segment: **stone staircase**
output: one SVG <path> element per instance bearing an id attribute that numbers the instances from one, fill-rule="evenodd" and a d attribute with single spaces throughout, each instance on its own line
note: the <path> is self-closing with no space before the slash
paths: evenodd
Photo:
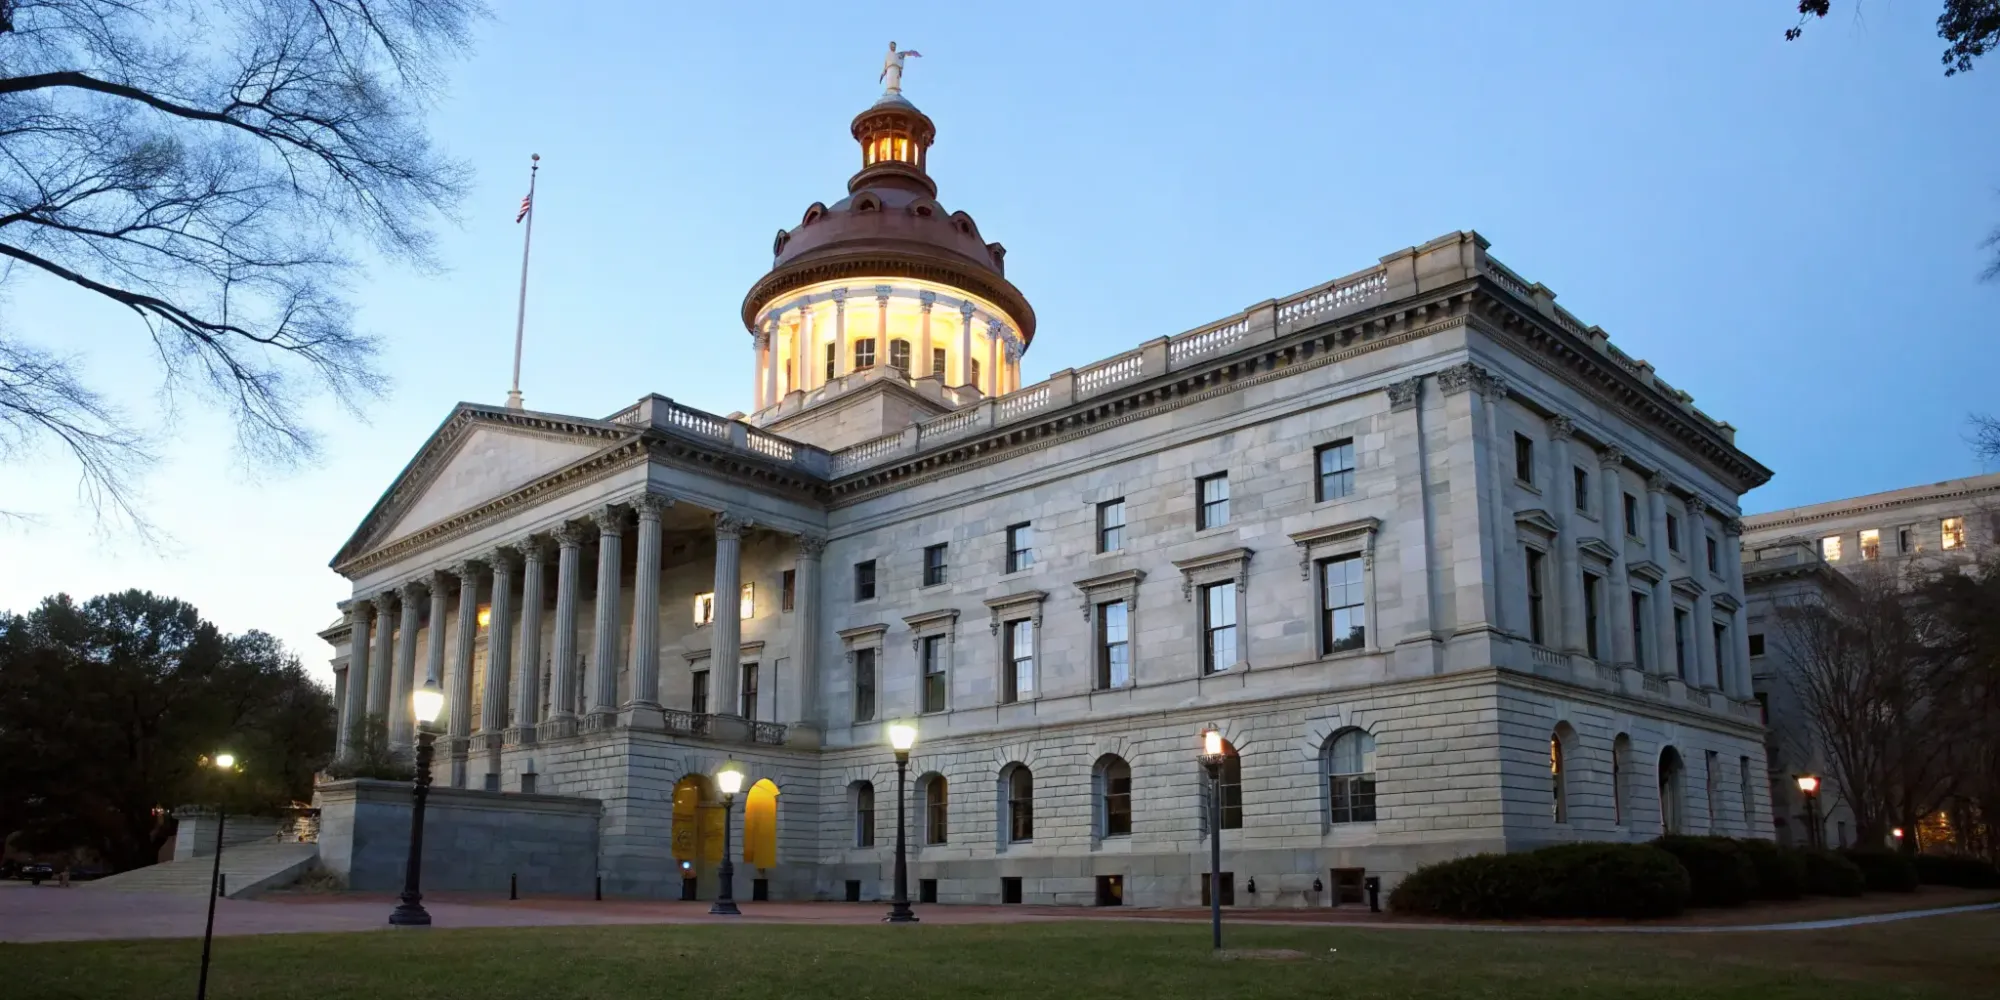
<path id="1" fill-rule="evenodd" d="M 317 844 L 265 841 L 224 847 L 222 858 L 225 897 L 234 898 L 249 896 L 263 890 L 286 885 L 307 872 L 317 860 Z M 214 862 L 212 854 L 172 860 L 77 885 L 103 891 L 205 896 L 209 888 Z"/>

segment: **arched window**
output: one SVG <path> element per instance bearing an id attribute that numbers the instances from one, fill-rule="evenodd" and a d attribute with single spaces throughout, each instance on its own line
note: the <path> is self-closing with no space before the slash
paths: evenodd
<path id="1" fill-rule="evenodd" d="M 854 846 L 864 848 L 875 846 L 875 807 L 872 781 L 854 781 L 850 786 L 850 802 L 852 807 L 854 823 Z"/>
<path id="2" fill-rule="evenodd" d="M 934 845 L 948 843 L 948 787 L 946 779 L 941 775 L 933 775 L 919 787 L 924 798 L 924 843 Z"/>
<path id="3" fill-rule="evenodd" d="M 874 337 L 857 339 L 854 343 L 854 362 L 853 367 L 857 370 L 871 368 L 876 364 L 876 343 Z"/>
<path id="4" fill-rule="evenodd" d="M 1131 773 L 1128 763 L 1116 755 L 1107 755 L 1099 760 L 1094 771 L 1095 796 L 1097 803 L 1097 817 L 1096 826 L 1099 837 L 1129 836 L 1131 832 Z"/>
<path id="5" fill-rule="evenodd" d="M 777 840 L 776 814 L 780 790 L 770 779 L 761 779 L 749 788 L 744 800 L 742 861 L 755 868 L 776 868 Z"/>
<path id="6" fill-rule="evenodd" d="M 1756 833 L 1753 817 L 1755 813 L 1751 764 L 1749 756 L 1740 756 L 1739 761 L 1739 789 L 1742 811 L 1743 833 L 1755 837 Z"/>
<path id="7" fill-rule="evenodd" d="M 1241 768 L 1240 757 L 1235 747 L 1229 741 L 1223 740 L 1224 759 L 1220 769 L 1220 799 L 1219 808 L 1220 824 L 1223 829 L 1241 829 L 1243 821 Z M 1206 810 L 1215 808 L 1214 793 L 1205 766 L 1201 771 L 1202 803 L 1204 807 L 1202 832 L 1205 836 L 1210 827 L 1210 818 Z"/>
<path id="8" fill-rule="evenodd" d="M 1683 767 L 1679 753 L 1670 745 L 1661 751 L 1658 767 L 1658 787 L 1660 815 L 1663 833 L 1678 834 L 1683 830 L 1682 809 Z"/>
<path id="9" fill-rule="evenodd" d="M 1008 843 L 1030 842 L 1033 838 L 1033 782 L 1031 770 L 1024 765 L 1014 764 L 1003 770 L 1001 782 L 1005 805 L 1005 827 Z"/>
<path id="10" fill-rule="evenodd" d="M 1328 741 L 1323 755 L 1328 791 L 1328 823 L 1333 824 L 1373 822 L 1376 818 L 1375 763 L 1375 738 L 1361 729 L 1350 728 L 1339 732 Z"/>
<path id="11" fill-rule="evenodd" d="M 1570 822 L 1567 799 L 1567 777 L 1565 767 L 1565 735 L 1573 736 L 1573 731 L 1566 723 L 1558 725 L 1549 738 L 1549 767 L 1552 792 L 1552 818 L 1556 824 L 1566 824 Z"/>
<path id="12" fill-rule="evenodd" d="M 1627 783 L 1631 772 L 1630 765 L 1631 743 L 1629 736 L 1621 733 L 1614 737 L 1611 762 L 1614 817 L 1614 824 L 1623 828 L 1630 821 Z"/>
<path id="13" fill-rule="evenodd" d="M 889 345 L 889 365 L 908 374 L 911 367 L 911 345 L 907 340 L 899 339 L 892 339 Z"/>

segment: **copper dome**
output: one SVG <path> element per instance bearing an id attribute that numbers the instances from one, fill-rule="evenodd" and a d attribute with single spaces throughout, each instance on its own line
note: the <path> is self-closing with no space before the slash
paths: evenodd
<path id="1" fill-rule="evenodd" d="M 972 217 L 963 211 L 948 212 L 935 200 L 936 186 L 925 171 L 928 149 L 935 136 L 934 122 L 898 93 L 885 97 L 855 117 L 850 130 L 863 149 L 863 168 L 848 181 L 849 195 L 830 206 L 816 202 L 808 208 L 798 226 L 775 237 L 773 268 L 748 291 L 742 306 L 744 326 L 754 332 L 760 311 L 793 289 L 844 278 L 910 277 L 954 286 L 994 303 L 1018 323 L 1023 343 L 1031 342 L 1035 327 L 1034 312 L 1020 291 L 1004 277 L 1004 246 L 984 241 Z"/>

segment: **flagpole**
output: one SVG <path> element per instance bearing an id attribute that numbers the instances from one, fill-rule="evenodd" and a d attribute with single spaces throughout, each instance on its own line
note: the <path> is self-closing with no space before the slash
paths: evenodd
<path id="1" fill-rule="evenodd" d="M 522 395 L 520 391 L 520 373 L 524 334 L 526 292 L 532 234 L 534 205 L 532 200 L 539 166 L 539 154 L 532 154 L 530 187 L 526 201 L 527 208 L 526 212 L 522 266 L 517 311 L 517 325 L 514 349 L 512 382 L 506 405 L 508 409 L 519 410 L 524 408 Z"/>

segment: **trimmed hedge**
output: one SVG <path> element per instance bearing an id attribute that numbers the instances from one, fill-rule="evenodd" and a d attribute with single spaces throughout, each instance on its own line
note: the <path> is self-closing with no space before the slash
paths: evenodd
<path id="1" fill-rule="evenodd" d="M 1403 879 L 1390 895 L 1390 906 L 1396 912 L 1457 918 L 1504 919 L 1527 917 L 1605 917 L 1639 919 L 1674 916 L 1686 906 L 1690 891 L 1687 873 L 1671 854 L 1646 845 L 1614 844 L 1569 844 L 1516 854 L 1481 854 L 1422 867 Z"/>
<path id="2" fill-rule="evenodd" d="M 1866 888 L 1866 879 L 1862 869 L 1846 858 L 1830 850 L 1820 849 L 1794 848 L 1790 850 L 1804 861 L 1806 868 L 1806 891 L 1815 895 L 1850 897 L 1861 895 Z"/>
<path id="3" fill-rule="evenodd" d="M 1741 905 L 1758 895 L 1757 871 L 1751 859 L 1736 841 L 1725 837 L 1670 835 L 1657 838 L 1652 844 L 1674 856 L 1687 871 L 1691 887 L 1690 904 L 1699 907 L 1732 907 Z"/>
<path id="4" fill-rule="evenodd" d="M 1919 854 L 1912 859 L 1920 884 L 1966 888 L 2000 888 L 2000 870 L 1990 863 L 1977 858 L 1958 856 Z"/>
<path id="5" fill-rule="evenodd" d="M 1917 869 L 1910 859 L 1896 853 L 1879 849 L 1852 849 L 1841 851 L 1841 855 L 1858 867 L 1863 874 L 1867 891 L 1900 892 L 1914 892 L 1918 885 Z"/>
<path id="6" fill-rule="evenodd" d="M 1792 900 L 1800 898 L 1807 890 L 1807 863 L 1800 853 L 1765 840 L 1743 839 L 1735 841 L 1739 851 L 1750 860 L 1755 872 L 1758 898 L 1769 900 Z"/>

